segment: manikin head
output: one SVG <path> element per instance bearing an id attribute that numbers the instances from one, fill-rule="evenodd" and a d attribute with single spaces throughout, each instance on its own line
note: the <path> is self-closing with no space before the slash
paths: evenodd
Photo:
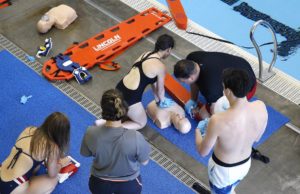
<path id="1" fill-rule="evenodd" d="M 174 126 L 177 130 L 183 134 L 185 134 L 189 132 L 191 128 L 191 124 L 189 120 L 187 118 L 175 113 L 176 112 L 171 112 L 171 121 Z"/>
<path id="2" fill-rule="evenodd" d="M 37 28 L 40 33 L 45 33 L 49 31 L 51 29 L 55 22 L 54 18 L 50 17 L 47 13 L 45 14 L 44 14 L 38 22 L 37 24 Z"/>
<path id="3" fill-rule="evenodd" d="M 188 60 L 184 59 L 177 62 L 174 67 L 174 75 L 178 80 L 187 84 L 191 84 L 196 82 L 200 74 L 200 68 L 198 64 L 190 60 Z"/>

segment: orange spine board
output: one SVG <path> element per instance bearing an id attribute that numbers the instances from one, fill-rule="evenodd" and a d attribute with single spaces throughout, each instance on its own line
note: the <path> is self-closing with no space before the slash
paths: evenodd
<path id="1" fill-rule="evenodd" d="M 116 55 L 120 54 L 129 47 L 148 34 L 152 32 L 170 21 L 171 19 L 169 16 L 154 8 L 150 8 L 132 17 L 94 36 L 89 39 L 78 44 L 66 50 L 63 54 L 70 56 L 71 60 L 88 69 L 96 65 L 97 63 L 106 61 L 109 59 L 116 57 Z M 52 58 L 44 63 L 43 67 L 42 72 L 45 77 L 50 80 L 68 80 L 73 78 L 73 73 L 59 70 Z"/>
<path id="2" fill-rule="evenodd" d="M 183 7 L 180 0 L 167 0 L 168 6 L 172 16 L 176 25 L 179 29 L 186 30 L 187 26 L 187 17 Z"/>
<path id="3" fill-rule="evenodd" d="M 169 74 L 167 73 L 165 77 L 165 80 L 164 84 L 165 88 L 168 93 L 177 103 L 183 107 L 184 107 L 185 103 L 191 98 L 191 96 L 187 89 L 182 86 L 176 79 Z"/>

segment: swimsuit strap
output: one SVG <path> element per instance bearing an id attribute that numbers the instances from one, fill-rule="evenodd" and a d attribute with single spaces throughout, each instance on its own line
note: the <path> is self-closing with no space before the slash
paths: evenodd
<path id="1" fill-rule="evenodd" d="M 133 66 L 137 66 L 136 67 L 140 66 L 143 62 L 149 59 L 156 59 L 160 60 L 160 58 L 156 57 L 148 57 L 156 52 L 153 52 L 155 51 L 151 52 L 147 54 L 146 53 L 144 54 L 143 55 L 140 60 L 141 61 L 137 61 Z"/>
<path id="2" fill-rule="evenodd" d="M 25 152 L 23 152 L 22 148 L 20 148 L 15 145 L 13 146 L 16 148 L 17 152 L 14 156 L 7 168 L 7 169 L 12 168 L 13 168 L 21 153 L 22 153 L 28 156 L 34 161 L 34 158 L 33 160 L 32 156 Z M 15 142 L 17 142 L 25 138 L 27 138 L 32 136 L 34 135 L 30 135 L 22 137 Z"/>
<path id="3" fill-rule="evenodd" d="M 23 151 L 22 149 L 15 146 L 15 147 L 17 150 L 17 152 L 14 156 L 7 168 L 7 169 L 12 168 L 13 168 L 20 155 Z"/>
<path id="4" fill-rule="evenodd" d="M 15 142 L 17 142 L 25 138 L 32 137 L 34 135 L 30 135 L 22 137 Z"/>

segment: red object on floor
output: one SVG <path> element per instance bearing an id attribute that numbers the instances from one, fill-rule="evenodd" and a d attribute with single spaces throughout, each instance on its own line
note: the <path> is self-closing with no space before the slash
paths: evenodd
<path id="1" fill-rule="evenodd" d="M 0 0 L 0 4 L 8 3 L 10 1 L 8 0 Z"/>
<path id="2" fill-rule="evenodd" d="M 8 0 L 0 0 L 0 9 L 3 8 L 4 8 L 11 5 L 13 4 Z"/>
<path id="3" fill-rule="evenodd" d="M 71 61 L 89 69 L 96 65 L 100 65 L 100 67 L 107 70 L 109 68 L 99 64 L 105 64 L 106 61 L 110 61 L 118 55 L 125 51 L 126 49 L 134 44 L 143 37 L 167 23 L 172 19 L 169 16 L 154 8 L 150 8 L 132 17 L 98 34 L 83 42 L 74 44 L 67 49 L 63 54 L 69 56 Z M 72 72 L 64 71 L 58 68 L 54 60 L 50 59 L 44 63 L 42 73 L 47 79 L 52 80 L 68 80 L 74 77 Z"/>
<path id="4" fill-rule="evenodd" d="M 176 25 L 179 29 L 186 30 L 187 26 L 187 17 L 183 7 L 180 0 L 167 0 L 168 6 L 172 16 Z"/>

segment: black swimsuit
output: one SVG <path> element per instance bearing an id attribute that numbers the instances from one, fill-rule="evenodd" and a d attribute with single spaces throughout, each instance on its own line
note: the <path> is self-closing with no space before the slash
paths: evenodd
<path id="1" fill-rule="evenodd" d="M 33 174 L 34 169 L 42 163 L 44 161 L 39 161 L 35 160 L 32 156 L 25 152 L 23 152 L 22 148 L 20 148 L 15 145 L 13 146 L 17 149 L 17 153 L 14 156 L 7 168 L 7 169 L 12 168 L 13 168 L 18 159 L 20 155 L 20 154 L 24 154 L 28 156 L 32 159 L 33 163 L 33 166 L 27 172 L 27 173 L 11 181 L 6 182 L 1 180 L 1 176 L 0 179 L 0 193 L 3 194 L 8 194 L 12 192 L 15 188 L 29 180 Z M 33 135 L 29 135 L 21 138 L 17 140 L 17 142 L 25 138 L 30 137 Z"/>
<path id="2" fill-rule="evenodd" d="M 146 76 L 142 68 L 142 63 L 147 60 L 150 59 L 160 59 L 156 57 L 149 57 L 149 56 L 154 53 L 150 53 L 145 56 L 146 57 L 142 56 L 141 60 L 135 63 L 132 68 L 138 68 L 140 73 L 140 82 L 138 88 L 134 90 L 129 89 L 124 85 L 123 80 L 123 79 L 117 84 L 116 89 L 117 89 L 122 93 L 124 98 L 128 105 L 129 106 L 130 106 L 139 102 L 141 102 L 142 96 L 144 91 L 147 86 L 147 85 L 155 83 L 157 80 L 157 76 L 153 78 L 150 78 Z"/>

